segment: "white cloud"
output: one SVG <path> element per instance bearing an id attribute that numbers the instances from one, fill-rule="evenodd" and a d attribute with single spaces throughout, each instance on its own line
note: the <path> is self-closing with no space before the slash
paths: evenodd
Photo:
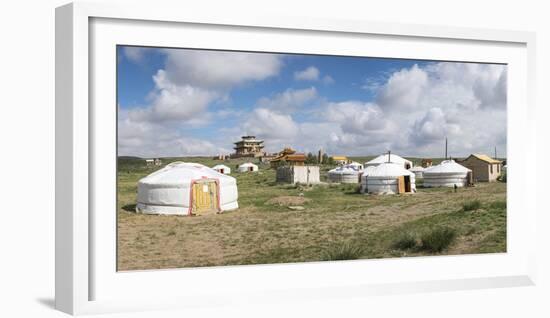
<path id="1" fill-rule="evenodd" d="M 318 97 L 316 88 L 314 87 L 303 89 L 288 89 L 281 93 L 276 94 L 270 98 L 264 97 L 260 99 L 257 103 L 259 107 L 272 109 L 282 111 L 294 111 L 305 105 L 307 103 L 317 98 Z"/>
<path id="2" fill-rule="evenodd" d="M 164 51 L 167 57 L 166 64 L 166 69 L 169 80 L 177 85 L 192 85 L 198 87 L 209 89 L 227 89 L 248 81 L 259 81 L 277 75 L 282 65 L 281 55 L 262 53 L 264 54 L 240 52 L 191 50 L 176 50 L 170 49 Z"/>
<path id="3" fill-rule="evenodd" d="M 141 63 L 143 60 L 147 51 L 147 48 L 137 47 L 127 46 L 123 48 L 123 53 L 126 58 L 131 61 L 135 63 Z"/>
<path id="4" fill-rule="evenodd" d="M 266 108 L 256 108 L 245 124 L 244 126 L 246 133 L 261 136 L 262 138 L 280 140 L 282 141 L 291 139 L 298 136 L 298 127 L 290 115 L 281 114 Z"/>
<path id="5" fill-rule="evenodd" d="M 400 111 L 406 111 L 411 108 L 414 108 L 418 106 L 419 99 L 427 86 L 428 82 L 428 76 L 427 72 L 416 65 L 409 69 L 403 69 L 393 74 L 388 80 L 386 84 L 382 86 L 378 93 L 377 103 L 384 109 L 397 109 Z"/>
<path id="6" fill-rule="evenodd" d="M 322 80 L 324 84 L 331 84 L 335 83 L 335 81 L 331 76 L 327 75 L 325 75 Z"/>
<path id="7" fill-rule="evenodd" d="M 218 95 L 214 92 L 208 91 L 188 85 L 176 85 L 168 80 L 164 70 L 159 70 L 154 77 L 155 89 L 150 95 L 151 103 L 149 107 L 136 109 L 129 112 L 129 116 L 132 120 L 139 121 L 152 121 L 157 122 L 178 121 L 183 123 L 196 120 L 199 115 L 203 117 L 208 105 Z"/>
<path id="8" fill-rule="evenodd" d="M 301 71 L 298 71 L 294 73 L 294 78 L 295 80 L 308 81 L 315 81 L 319 80 L 320 72 L 317 68 L 313 66 L 310 66 L 305 69 Z"/>
<path id="9" fill-rule="evenodd" d="M 209 110 L 210 105 L 216 102 L 223 103 L 228 101 L 228 92 L 234 87 L 250 81 L 258 81 L 277 75 L 282 65 L 281 56 L 272 54 L 165 49 L 161 51 L 166 55 L 165 68 L 157 71 L 153 78 L 155 86 L 148 96 L 149 103 L 142 107 L 136 107 L 126 111 L 120 111 L 125 115 L 119 117 L 119 154 L 124 155 L 159 156 L 205 155 L 230 152 L 223 143 L 215 143 L 186 136 L 182 129 L 208 125 L 213 119 L 230 116 L 225 109 L 218 114 Z M 124 51 L 126 57 L 135 62 L 141 61 L 145 53 L 141 48 L 126 47 Z"/>
<path id="10" fill-rule="evenodd" d="M 330 136 L 329 148 L 338 153 L 356 154 L 360 155 L 375 154 L 390 150 L 406 155 L 417 156 L 443 156 L 445 136 L 449 138 L 449 153 L 455 156 L 463 156 L 473 152 L 483 152 L 491 154 L 495 145 L 503 155 L 506 151 L 506 66 L 466 63 L 431 63 L 421 67 L 417 65 L 388 74 L 386 81 L 365 82 L 369 87 L 364 87 L 376 93 L 378 97 L 371 103 L 356 101 L 349 101 L 329 104 L 323 111 L 323 120 L 328 120 L 339 127 Z"/>

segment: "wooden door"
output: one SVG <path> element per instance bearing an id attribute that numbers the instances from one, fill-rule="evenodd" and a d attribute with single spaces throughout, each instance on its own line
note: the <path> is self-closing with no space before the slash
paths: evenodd
<path id="1" fill-rule="evenodd" d="M 215 180 L 202 180 L 196 181 L 193 185 L 193 213 L 198 215 L 204 213 L 217 211 L 217 188 Z"/>
<path id="2" fill-rule="evenodd" d="M 408 193 L 412 192 L 411 181 L 410 175 L 409 177 L 408 175 L 403 177 L 404 179 L 404 192 Z"/>
<path id="3" fill-rule="evenodd" d="M 400 176 L 399 178 L 398 176 L 398 194 L 404 193 L 405 191 L 405 183 L 404 176 Z"/>

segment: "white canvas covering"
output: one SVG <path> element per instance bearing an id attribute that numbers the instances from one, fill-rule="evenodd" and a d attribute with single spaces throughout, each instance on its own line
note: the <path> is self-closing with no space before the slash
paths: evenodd
<path id="1" fill-rule="evenodd" d="M 194 163 L 175 162 L 169 164 L 165 167 L 139 180 L 138 185 L 138 191 L 136 211 L 141 213 L 154 214 L 191 215 L 192 199 L 191 191 L 193 183 L 199 180 L 215 180 L 218 188 L 218 207 L 220 211 L 234 210 L 238 208 L 238 192 L 235 178 L 221 174 L 210 168 L 200 164 Z"/>
<path id="2" fill-rule="evenodd" d="M 354 162 L 356 161 L 352 162 L 346 165 L 345 166 L 354 168 L 358 170 L 362 170 L 364 169 L 364 165 L 358 162 Z"/>
<path id="3" fill-rule="evenodd" d="M 231 172 L 230 166 L 229 168 L 228 166 L 221 164 L 219 164 L 211 168 L 213 169 L 220 173 L 225 174 L 230 174 Z"/>
<path id="4" fill-rule="evenodd" d="M 411 192 L 416 192 L 415 178 L 415 174 L 403 168 L 400 164 L 388 163 L 382 163 L 376 166 L 367 167 L 362 176 L 362 184 L 361 188 L 364 193 L 383 194 L 393 194 L 398 193 L 398 178 L 402 176 L 410 176 L 410 182 Z"/>
<path id="5" fill-rule="evenodd" d="M 242 163 L 244 164 L 239 165 L 238 170 L 240 172 L 254 172 L 258 171 L 258 166 L 252 163 L 248 162 L 246 163 Z"/>
<path id="6" fill-rule="evenodd" d="M 411 168 L 410 167 L 409 171 L 414 173 L 416 178 L 419 179 L 419 178 L 423 178 L 423 173 L 425 169 L 421 166 L 415 166 Z"/>
<path id="7" fill-rule="evenodd" d="M 457 163 L 453 160 L 446 160 L 435 166 L 430 167 L 424 170 L 423 174 L 424 180 L 424 187 L 455 187 L 453 186 L 462 187 L 467 185 L 468 179 L 468 174 L 471 170 Z"/>
<path id="8" fill-rule="evenodd" d="M 341 183 L 360 183 L 360 176 L 364 170 L 357 169 L 351 166 L 346 165 L 344 166 L 338 167 L 328 171 L 328 179 L 330 182 Z"/>
<path id="9" fill-rule="evenodd" d="M 364 167 L 372 166 L 376 166 L 382 163 L 387 163 L 389 162 L 401 165 L 403 168 L 407 169 L 413 166 L 412 162 L 397 155 L 392 153 L 393 154 L 387 154 L 387 153 L 379 156 L 365 163 Z"/>

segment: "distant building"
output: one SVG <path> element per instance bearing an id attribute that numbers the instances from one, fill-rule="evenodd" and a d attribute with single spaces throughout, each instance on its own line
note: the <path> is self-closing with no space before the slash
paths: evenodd
<path id="1" fill-rule="evenodd" d="M 264 154 L 263 150 L 264 146 L 262 140 L 257 140 L 255 136 L 243 136 L 241 141 L 235 142 L 235 153 L 231 156 L 235 158 L 244 157 L 260 157 Z"/>
<path id="2" fill-rule="evenodd" d="M 463 160 L 457 163 L 459 163 L 472 171 L 474 180 L 482 182 L 492 182 L 497 180 L 500 175 L 502 171 L 502 162 L 483 154 L 471 154 L 470 156 Z"/>
<path id="3" fill-rule="evenodd" d="M 422 167 L 425 168 L 431 167 L 433 163 L 432 160 L 433 159 L 422 159 L 421 164 Z"/>
<path id="4" fill-rule="evenodd" d="M 346 164 L 350 163 L 350 160 L 345 156 L 332 156 L 333 161 L 338 164 Z"/>
<path id="5" fill-rule="evenodd" d="M 306 155 L 302 153 L 296 153 L 296 151 L 289 147 L 286 147 L 280 152 L 278 156 L 270 160 L 271 167 L 276 167 L 282 164 L 293 166 L 303 166 L 306 160 Z"/>
<path id="6" fill-rule="evenodd" d="M 158 166 L 162 165 L 162 161 L 158 158 L 153 158 L 155 159 L 145 159 L 146 165 L 147 166 Z"/>

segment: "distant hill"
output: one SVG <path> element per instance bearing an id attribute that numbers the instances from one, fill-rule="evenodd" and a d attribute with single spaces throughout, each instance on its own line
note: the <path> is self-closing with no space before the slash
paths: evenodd
<path id="1" fill-rule="evenodd" d="M 129 160 L 139 160 L 144 159 L 139 157 L 133 156 L 119 156 L 118 159 Z"/>

